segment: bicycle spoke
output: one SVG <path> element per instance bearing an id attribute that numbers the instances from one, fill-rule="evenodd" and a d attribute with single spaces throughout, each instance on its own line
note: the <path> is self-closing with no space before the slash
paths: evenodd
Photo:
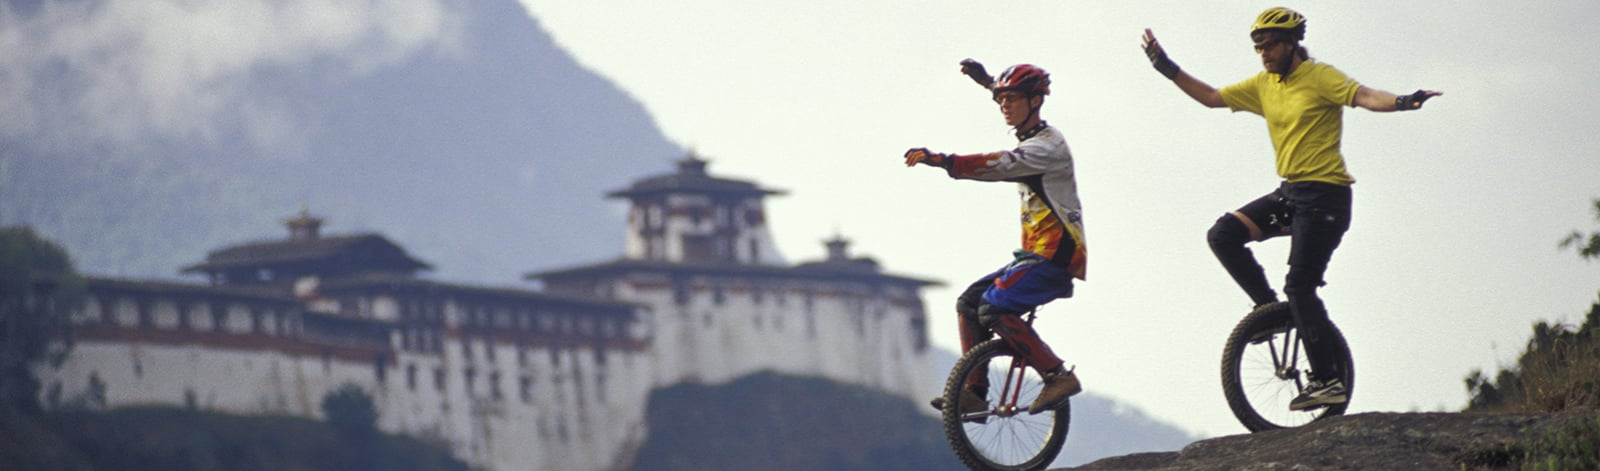
<path id="1" fill-rule="evenodd" d="M 945 428 L 948 440 L 959 458 L 974 469 L 1016 470 L 1039 469 L 1053 460 L 1065 440 L 1070 415 L 1068 406 L 1036 415 L 1028 414 L 1024 409 L 1034 401 L 1042 390 L 1044 380 L 1034 371 L 1027 367 L 998 340 L 975 347 L 959 362 L 947 385 L 947 401 L 954 399 L 952 385 L 971 384 L 965 379 L 984 370 L 987 381 L 976 381 L 990 386 L 987 398 L 988 410 L 975 413 L 945 415 Z"/>
<path id="2" fill-rule="evenodd" d="M 1297 363 L 1303 350 L 1294 344 L 1295 331 L 1291 330 L 1283 335 L 1276 335 L 1261 344 L 1267 346 L 1265 353 L 1259 348 L 1247 348 L 1240 366 L 1240 381 L 1251 407 L 1267 421 L 1282 427 L 1299 426 L 1314 420 L 1317 415 L 1313 412 L 1299 412 L 1287 410 L 1287 405 L 1299 392 L 1303 386 L 1303 374 Z"/>
<path id="3" fill-rule="evenodd" d="M 1230 408 L 1243 425 L 1252 431 L 1257 431 L 1300 426 L 1326 416 L 1343 414 L 1346 404 L 1337 404 L 1308 411 L 1290 411 L 1288 405 L 1304 387 L 1309 374 L 1306 353 L 1298 332 L 1292 324 L 1292 313 L 1286 303 L 1270 309 L 1252 312 L 1238 323 L 1225 345 L 1223 359 L 1223 389 Z M 1343 378 L 1348 392 L 1353 388 L 1353 367 L 1347 344 L 1335 326 L 1329 333 L 1342 370 L 1347 372 Z"/>

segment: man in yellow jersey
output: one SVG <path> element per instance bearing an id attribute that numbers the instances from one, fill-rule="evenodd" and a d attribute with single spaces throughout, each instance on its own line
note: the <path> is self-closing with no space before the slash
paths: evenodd
<path id="1" fill-rule="evenodd" d="M 1307 385 L 1289 406 L 1294 411 L 1347 402 L 1348 394 L 1325 336 L 1330 324 L 1325 306 L 1317 296 L 1328 262 L 1350 224 L 1352 179 L 1340 150 L 1343 106 L 1358 107 L 1381 112 L 1415 110 L 1441 92 L 1424 90 L 1401 96 L 1363 86 L 1335 68 L 1310 58 L 1301 43 L 1306 31 L 1306 17 L 1292 10 L 1276 6 L 1259 14 L 1249 34 L 1266 70 L 1219 90 L 1184 72 L 1170 59 L 1149 28 L 1144 31 L 1143 46 L 1154 67 L 1202 106 L 1252 112 L 1264 117 L 1276 154 L 1276 170 L 1284 182 L 1274 191 L 1220 217 L 1207 235 L 1210 246 L 1223 266 L 1259 309 L 1277 302 L 1277 297 L 1246 243 L 1284 235 L 1292 236 L 1288 271 L 1283 288 L 1313 367 Z"/>
<path id="2" fill-rule="evenodd" d="M 1021 198 L 1022 246 L 1007 265 L 974 281 L 957 299 L 958 323 L 963 353 L 996 334 L 1040 373 L 1045 385 L 1027 411 L 1033 414 L 1058 409 L 1083 388 L 1076 376 L 1021 316 L 1046 302 L 1072 296 L 1073 279 L 1084 279 L 1086 260 L 1081 214 L 1072 156 L 1062 133 L 1041 119 L 1040 112 L 1051 83 L 1048 73 L 1035 65 L 1019 64 L 1008 68 L 996 78 L 990 78 L 982 65 L 969 59 L 962 62 L 962 70 L 990 92 L 1008 126 L 1012 127 L 1018 142 L 1013 149 L 971 154 L 934 153 L 925 148 L 909 149 L 904 155 L 907 167 L 919 164 L 943 169 L 950 178 L 983 181 L 1014 182 Z M 986 410 L 987 378 L 976 377 L 966 385 L 959 406 L 962 413 Z M 931 403 L 936 410 L 945 407 L 943 398 L 935 398 Z"/>

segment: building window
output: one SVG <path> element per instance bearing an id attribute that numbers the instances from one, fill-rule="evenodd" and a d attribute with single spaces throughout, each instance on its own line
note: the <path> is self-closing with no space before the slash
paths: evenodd
<path id="1" fill-rule="evenodd" d="M 212 318 L 211 330 L 217 332 L 225 332 L 226 328 L 227 312 L 224 306 L 214 304 L 210 306 L 210 314 Z"/>
<path id="2" fill-rule="evenodd" d="M 715 261 L 717 253 L 715 241 L 711 236 L 704 236 L 686 235 L 682 237 L 683 249 L 683 261 Z"/>
<path id="3" fill-rule="evenodd" d="M 415 391 L 417 387 L 417 380 L 418 370 L 417 365 L 413 364 L 408 366 L 406 372 L 406 379 L 408 390 Z"/>
<path id="4" fill-rule="evenodd" d="M 688 281 L 676 277 L 673 281 L 674 300 L 677 305 L 688 305 L 692 296 L 692 289 L 689 285 Z"/>
<path id="5" fill-rule="evenodd" d="M 500 373 L 495 372 L 490 374 L 489 379 L 489 383 L 491 398 L 497 401 L 503 398 L 500 381 L 501 377 Z"/>
<path id="6" fill-rule="evenodd" d="M 520 398 L 523 403 L 531 403 L 533 398 L 533 380 L 531 376 L 523 376 L 519 378 L 519 392 Z"/>
<path id="7" fill-rule="evenodd" d="M 437 391 L 445 391 L 447 386 L 445 370 L 442 367 L 434 368 L 434 374 L 433 374 L 435 386 Z"/>

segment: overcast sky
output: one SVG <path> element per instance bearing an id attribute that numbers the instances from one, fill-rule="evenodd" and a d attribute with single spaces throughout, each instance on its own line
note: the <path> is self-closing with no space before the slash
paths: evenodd
<path id="1" fill-rule="evenodd" d="M 1180 66 L 1215 87 L 1231 84 L 1261 70 L 1247 35 L 1251 21 L 1269 2 L 948 2 L 819 0 L 804 2 L 681 1 L 673 2 L 523 0 L 524 4 L 579 61 L 616 81 L 642 101 L 668 136 L 711 161 L 711 172 L 789 191 L 768 203 L 775 237 L 790 261 L 820 258 L 823 240 L 838 231 L 892 272 L 938 278 L 949 286 L 926 292 L 936 345 L 956 348 L 951 306 L 957 288 L 1006 262 L 1018 241 L 1016 193 L 1011 185 L 951 181 L 936 170 L 903 168 L 900 156 L 910 146 L 957 153 L 996 150 L 1015 144 L 995 105 L 956 69 L 960 58 L 975 57 L 996 72 L 1013 63 L 1030 62 L 1051 71 L 1055 84 L 1042 116 L 1063 130 L 1075 155 L 1088 234 L 1089 276 L 1073 298 L 1044 307 L 1039 329 L 1093 391 L 1116 397 L 1190 431 L 1207 435 L 1243 432 L 1222 401 L 1218 376 L 1221 342 L 1250 305 L 1209 253 L 1203 236 L 1216 217 L 1276 187 L 1272 152 L 1261 117 L 1200 107 L 1152 70 L 1138 45 L 1141 31 L 1151 27 Z M 1600 158 L 1594 157 L 1600 93 L 1589 82 L 1600 70 L 1600 60 L 1583 46 L 1600 41 L 1600 3 L 1585 1 L 1352 1 L 1288 5 L 1309 17 L 1308 49 L 1367 86 L 1398 93 L 1427 88 L 1446 92 L 1419 112 L 1391 114 L 1346 110 L 1344 149 L 1355 184 L 1354 225 L 1332 261 L 1324 294 L 1333 318 L 1350 340 L 1359 374 L 1352 412 L 1458 410 L 1468 397 L 1462 380 L 1472 369 L 1494 370 L 1513 361 L 1538 320 L 1579 322 L 1600 289 L 1600 268 L 1555 245 L 1571 229 L 1597 230 L 1589 199 L 1600 197 Z M 1288 242 L 1280 239 L 1256 247 L 1271 279 L 1281 283 Z"/>
<path id="2" fill-rule="evenodd" d="M 1052 71 L 1055 85 L 1042 115 L 1065 133 L 1075 156 L 1088 235 L 1089 277 L 1074 297 L 1044 307 L 1038 328 L 1094 392 L 1117 398 L 1189 431 L 1212 436 L 1243 432 L 1224 404 L 1217 379 L 1222 341 L 1249 304 L 1209 253 L 1203 235 L 1217 217 L 1276 187 L 1272 153 L 1261 117 L 1201 107 L 1152 70 L 1138 46 L 1141 30 L 1151 27 L 1180 66 L 1216 87 L 1231 84 L 1261 69 L 1246 32 L 1256 14 L 1275 3 L 1247 2 L 918 2 L 909 0 L 774 2 L 688 0 L 675 2 L 522 0 L 560 45 L 640 99 L 669 138 L 711 160 L 711 172 L 787 191 L 769 201 L 769 220 L 780 248 L 791 262 L 823 258 L 822 241 L 839 232 L 893 273 L 940 279 L 948 286 L 925 292 L 937 346 L 957 348 L 952 305 L 957 288 L 1007 262 L 1019 241 L 1014 185 L 951 181 L 935 169 L 902 167 L 901 154 L 909 147 L 973 153 L 1011 147 L 1015 141 L 987 95 L 958 72 L 957 61 L 970 56 L 997 70 L 1025 61 Z M 1355 178 L 1354 226 L 1333 259 L 1323 297 L 1352 346 L 1359 375 L 1351 411 L 1459 410 L 1467 398 L 1462 379 L 1473 369 L 1494 370 L 1515 360 L 1537 320 L 1578 322 L 1600 290 L 1600 267 L 1555 246 L 1571 229 L 1600 230 L 1588 201 L 1600 196 L 1600 158 L 1595 158 L 1600 57 L 1587 49 L 1600 40 L 1600 4 L 1589 0 L 1362 2 L 1288 4 L 1308 16 L 1310 53 L 1369 86 L 1393 92 L 1432 88 L 1447 93 L 1411 114 L 1346 110 L 1344 152 Z M 337 75 L 360 76 L 415 54 L 453 54 L 463 25 L 448 1 L 383 0 L 344 3 L 245 0 L 233 2 L 45 2 L 9 2 L 0 16 L 0 137 L 103 150 L 146 139 L 211 139 L 219 133 L 243 133 L 263 148 L 302 153 L 301 129 L 281 104 L 254 99 L 250 70 L 316 64 Z M 1281 281 L 1288 242 L 1280 239 L 1256 247 L 1273 280 Z M 74 76 L 70 95 L 44 96 L 29 91 L 69 69 L 97 71 Z M 680 156 L 661 156 L 662 173 Z"/>

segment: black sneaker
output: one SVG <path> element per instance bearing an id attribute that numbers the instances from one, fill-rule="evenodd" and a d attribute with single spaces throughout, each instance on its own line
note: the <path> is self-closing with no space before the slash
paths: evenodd
<path id="1" fill-rule="evenodd" d="M 1325 381 L 1313 380 L 1306 385 L 1301 394 L 1291 401 L 1289 408 L 1293 411 L 1304 411 L 1327 405 L 1342 404 L 1348 402 L 1348 396 L 1346 388 L 1338 378 Z"/>

